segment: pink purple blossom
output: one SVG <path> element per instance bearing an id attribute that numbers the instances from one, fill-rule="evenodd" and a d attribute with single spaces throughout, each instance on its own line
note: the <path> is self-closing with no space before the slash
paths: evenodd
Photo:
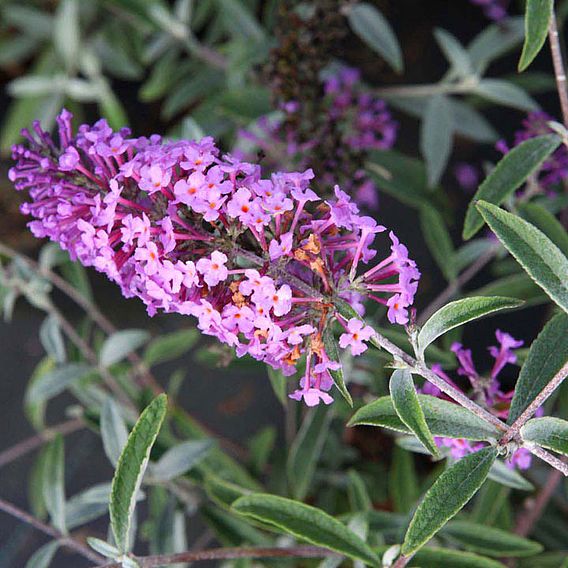
<path id="1" fill-rule="evenodd" d="M 260 166 L 221 155 L 212 138 L 193 141 L 164 142 L 159 136 L 134 138 L 126 127 L 114 133 L 105 121 L 80 126 L 76 135 L 72 133 L 71 114 L 64 110 L 58 118 L 59 145 L 35 122 L 32 131 L 23 131 L 27 143 L 12 148 L 16 164 L 8 173 L 17 190 L 27 190 L 31 200 L 22 206 L 22 212 L 34 218 L 28 225 L 37 238 L 49 237 L 86 266 L 92 266 L 118 284 L 125 296 L 141 298 L 151 316 L 160 311 L 195 316 L 199 330 L 233 347 L 238 357 L 248 355 L 282 371 L 287 376 L 295 373 L 299 364 L 305 369 L 300 388 L 291 396 L 310 405 L 331 402 L 332 372 L 340 366 L 327 355 L 322 336 L 336 320 L 346 328 L 352 354 L 360 354 L 373 331 L 356 320 L 346 321 L 336 310 L 334 301 L 341 298 L 362 314 L 364 297 L 389 307 L 389 320 L 403 322 L 414 298 L 420 273 L 392 231 L 390 251 L 372 269 L 368 266 L 379 253 L 372 246 L 382 227 L 368 217 L 360 216 L 357 206 L 337 187 L 335 199 L 322 202 L 310 188 L 314 172 L 277 173 L 263 179 Z M 392 312 L 391 299 L 396 298 L 396 313 Z"/>

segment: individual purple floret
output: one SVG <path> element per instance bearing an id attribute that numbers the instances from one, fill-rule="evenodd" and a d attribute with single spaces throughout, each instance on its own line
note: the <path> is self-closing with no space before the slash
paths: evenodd
<path id="1" fill-rule="evenodd" d="M 484 14 L 487 18 L 497 22 L 504 20 L 508 15 L 507 9 L 508 9 L 511 0 L 470 0 L 471 3 L 482 7 Z"/>
<path id="2" fill-rule="evenodd" d="M 235 348 L 237 356 L 249 355 L 290 376 L 305 355 L 306 369 L 300 388 L 293 396 L 311 405 L 330 402 L 331 374 L 339 364 L 327 354 L 322 337 L 334 320 L 354 331 L 356 324 L 343 318 L 334 307 L 338 298 L 348 302 L 360 314 L 364 296 L 387 306 L 390 322 L 406 323 L 420 274 L 405 248 L 391 231 L 391 246 L 386 258 L 359 274 L 361 265 L 369 265 L 378 252 L 371 248 L 377 234 L 386 230 L 369 217 L 361 216 L 356 205 L 336 186 L 334 199 L 323 202 L 309 187 L 314 175 L 312 171 L 274 174 L 263 179 L 260 166 L 220 154 L 212 138 L 193 141 L 164 142 L 159 136 L 133 138 L 126 127 L 114 133 L 105 120 L 79 127 L 77 135 L 72 134 L 71 114 L 64 110 L 58 118 L 59 144 L 35 122 L 33 132 L 23 131 L 28 143 L 12 148 L 16 164 L 8 173 L 17 190 L 27 190 L 31 199 L 21 210 L 35 219 L 28 224 L 35 236 L 52 239 L 86 266 L 93 266 L 118 284 L 126 297 L 140 297 L 151 316 L 159 310 L 196 316 L 199 330 Z M 351 344 L 354 355 L 370 335 L 363 331 Z"/>

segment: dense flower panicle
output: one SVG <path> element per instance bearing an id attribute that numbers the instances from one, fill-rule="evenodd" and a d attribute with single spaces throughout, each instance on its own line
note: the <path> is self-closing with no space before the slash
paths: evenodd
<path id="1" fill-rule="evenodd" d="M 508 363 L 513 364 L 518 360 L 514 350 L 522 346 L 524 342 L 514 338 L 509 334 L 496 329 L 496 338 L 499 346 L 489 346 L 488 351 L 495 360 L 491 369 L 487 375 L 479 374 L 474 364 L 471 350 L 464 348 L 462 344 L 455 342 L 451 348 L 457 359 L 459 364 L 457 371 L 459 375 L 467 378 L 471 386 L 471 395 L 477 402 L 500 418 L 507 420 L 514 390 L 503 392 L 498 376 Z M 458 459 L 483 447 L 484 443 L 473 443 L 465 439 L 436 438 L 437 446 L 450 448 L 450 456 Z M 516 467 L 520 469 L 529 469 L 531 461 L 531 454 L 525 448 L 520 448 L 513 453 L 506 462 L 509 467 Z M 440 389 L 430 383 L 425 383 L 422 389 L 423 393 L 441 398 L 445 396 Z M 433 365 L 432 370 L 455 388 L 461 390 L 457 384 L 443 371 L 440 365 Z"/>
<path id="2" fill-rule="evenodd" d="M 568 150 L 563 143 L 541 166 L 538 173 L 537 180 L 541 188 L 547 192 L 551 192 L 562 182 L 568 177 Z M 540 111 L 535 111 L 528 114 L 526 118 L 522 121 L 522 128 L 516 131 L 514 136 L 513 147 L 516 146 L 529 139 L 537 136 L 555 133 L 547 123 L 554 120 L 551 116 L 544 112 Z M 495 147 L 504 154 L 509 152 L 510 148 L 504 140 L 500 140 Z"/>
<path id="3" fill-rule="evenodd" d="M 361 166 L 351 172 L 351 164 L 361 162 L 361 157 L 371 150 L 384 150 L 392 148 L 396 139 L 398 124 L 393 118 L 384 101 L 362 89 L 359 70 L 343 67 L 323 81 L 323 108 L 316 131 L 307 136 L 302 130 L 302 114 L 304 110 L 298 101 L 289 101 L 282 104 L 279 116 L 262 117 L 252 129 L 240 131 L 241 141 L 251 142 L 265 153 L 268 161 L 276 154 L 282 153 L 299 169 L 307 168 L 314 153 L 326 154 L 319 181 L 331 189 L 346 170 L 352 174 L 348 179 L 341 178 L 343 189 L 353 196 L 358 204 L 376 207 L 378 203 L 377 188 Z M 333 141 L 333 148 L 326 148 Z"/>
<path id="4" fill-rule="evenodd" d="M 71 114 L 64 110 L 58 118 L 59 145 L 35 122 L 33 132 L 24 131 L 28 144 L 13 147 L 14 166 L 9 175 L 18 190 L 28 190 L 31 199 L 21 210 L 35 219 L 28 224 L 35 235 L 57 241 L 73 258 L 104 273 L 121 287 L 124 296 L 141 298 L 151 316 L 158 310 L 196 316 L 200 330 L 235 348 L 238 357 L 249 354 L 290 376 L 305 356 L 305 375 L 294 398 L 303 398 L 307 404 L 330 403 L 331 374 L 339 363 L 330 359 L 323 344 L 323 331 L 337 318 L 350 336 L 340 342 L 350 345 L 353 354 L 361 353 L 369 334 L 362 322 L 344 320 L 335 310 L 334 299 L 343 299 L 362 315 L 362 299 L 368 297 L 386 306 L 390 322 L 406 323 L 420 274 L 405 248 L 391 231 L 390 255 L 359 275 L 361 265 L 368 265 L 378 254 L 371 246 L 377 233 L 386 230 L 371 218 L 359 215 L 358 207 L 336 186 L 334 200 L 322 201 L 309 187 L 314 172 L 276 173 L 264 180 L 259 165 L 239 161 L 229 155 L 221 156 L 213 140 L 164 142 L 159 136 L 133 138 L 127 128 L 114 133 L 105 120 L 81 126 L 75 136 L 71 130 Z"/>

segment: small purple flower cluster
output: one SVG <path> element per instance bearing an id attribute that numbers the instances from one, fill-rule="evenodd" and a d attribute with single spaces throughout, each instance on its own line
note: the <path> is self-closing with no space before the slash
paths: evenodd
<path id="1" fill-rule="evenodd" d="M 474 4 L 482 7 L 485 16 L 489 19 L 494 21 L 499 22 L 505 19 L 508 15 L 507 11 L 510 1 L 511 0 L 470 0 L 472 4 Z"/>
<path id="2" fill-rule="evenodd" d="M 353 68 L 343 67 L 323 82 L 323 109 L 317 131 L 305 137 L 300 126 L 303 110 L 297 101 L 289 101 L 281 106 L 282 117 L 262 117 L 252 129 L 240 131 L 240 139 L 252 143 L 263 151 L 269 159 L 276 154 L 283 154 L 297 169 L 304 169 L 309 165 L 311 156 L 319 151 L 326 155 L 320 176 L 326 187 L 333 188 L 342 174 L 344 161 L 358 162 L 352 159 L 355 153 L 359 158 L 370 151 L 390 149 L 395 143 L 398 124 L 392 117 L 384 101 L 362 89 L 359 70 Z M 374 208 L 378 205 L 377 187 L 362 168 L 358 168 L 349 179 L 341 179 L 343 188 L 353 196 L 357 203 Z M 328 146 L 330 140 L 336 140 L 336 145 L 330 152 Z"/>
<path id="3" fill-rule="evenodd" d="M 269 179 L 262 179 L 260 166 L 221 155 L 212 140 L 165 142 L 158 136 L 134 138 L 126 127 L 115 133 L 103 119 L 93 126 L 81 125 L 76 136 L 72 133 L 70 113 L 64 110 L 58 118 L 59 145 L 35 122 L 33 132 L 23 131 L 27 144 L 13 147 L 14 166 L 9 175 L 17 190 L 28 190 L 31 199 L 21 210 L 35 219 L 28 224 L 36 237 L 49 237 L 86 266 L 93 266 L 118 284 L 126 297 L 140 297 L 151 316 L 159 310 L 196 316 L 199 330 L 233 347 L 239 357 L 247 354 L 291 376 L 304 355 L 306 372 L 293 398 L 302 399 L 309 405 L 332 402 L 328 391 L 333 383 L 330 372 L 338 369 L 339 362 L 331 360 L 324 347 L 323 333 L 336 319 L 346 329 L 339 341 L 355 355 L 362 354 L 373 331 L 356 318 L 347 321 L 337 313 L 334 302 L 341 298 L 363 316 L 362 299 L 368 297 L 386 306 L 390 322 L 406 324 L 420 274 L 405 248 L 391 231 L 390 254 L 358 277 L 356 269 L 374 259 L 378 252 L 370 248 L 377 234 L 386 230 L 369 217 L 361 216 L 356 205 L 336 186 L 334 200 L 322 201 L 309 187 L 314 172 L 273 174 Z"/>
<path id="4" fill-rule="evenodd" d="M 480 375 L 476 369 L 470 349 L 465 349 L 461 343 L 454 343 L 451 348 L 459 363 L 457 371 L 458 375 L 467 377 L 471 386 L 471 395 L 477 403 L 486 408 L 500 418 L 507 419 L 514 391 L 503 392 L 498 376 L 506 365 L 518 361 L 514 350 L 522 346 L 524 341 L 514 339 L 511 335 L 496 329 L 496 338 L 499 346 L 489 346 L 488 351 L 495 360 L 488 376 Z M 450 449 L 450 455 L 457 459 L 461 458 L 484 447 L 482 443 L 473 443 L 463 439 L 437 438 L 436 442 L 439 447 L 445 447 Z M 527 449 L 521 448 L 513 453 L 506 463 L 510 468 L 529 469 L 531 461 L 531 456 Z M 425 383 L 422 389 L 423 393 L 438 397 L 445 397 L 440 389 L 430 383 Z M 440 365 L 435 365 L 431 368 L 442 378 L 456 388 L 461 389 L 442 369 Z"/>
<path id="5" fill-rule="evenodd" d="M 542 165 L 539 170 L 537 180 L 540 187 L 549 194 L 562 182 L 568 177 L 568 150 L 563 143 Z M 531 138 L 542 135 L 550 134 L 554 132 L 547 123 L 554 120 L 551 116 L 542 111 L 536 111 L 528 114 L 526 118 L 522 121 L 522 128 L 516 131 L 514 137 L 513 147 L 518 145 Z M 496 146 L 497 150 L 504 154 L 508 153 L 511 149 L 504 140 L 500 140 Z"/>

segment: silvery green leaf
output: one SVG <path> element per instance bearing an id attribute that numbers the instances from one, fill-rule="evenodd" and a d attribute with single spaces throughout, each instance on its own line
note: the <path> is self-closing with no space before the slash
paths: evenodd
<path id="1" fill-rule="evenodd" d="M 90 547 L 100 554 L 108 558 L 118 558 L 120 555 L 120 551 L 116 547 L 109 543 L 100 539 L 93 537 L 87 537 L 87 541 Z"/>
<path id="2" fill-rule="evenodd" d="M 68 70 L 72 70 L 76 65 L 80 50 L 80 35 L 81 33 L 79 25 L 79 4 L 78 0 L 61 0 L 56 11 L 53 29 L 53 41 L 55 48 Z"/>
<path id="3" fill-rule="evenodd" d="M 26 402 L 32 404 L 36 404 L 50 399 L 56 396 L 73 384 L 89 375 L 94 370 L 89 366 L 82 363 L 70 363 L 63 366 L 58 367 L 41 375 L 29 385 L 26 395 Z"/>
<path id="4" fill-rule="evenodd" d="M 44 40 L 49 39 L 52 33 L 53 23 L 53 18 L 49 12 L 35 8 L 30 5 L 22 5 L 12 2 L 13 3 L 3 5 L 1 11 L 3 21 L 8 24 L 17 28 L 28 36 Z"/>
<path id="5" fill-rule="evenodd" d="M 452 34 L 445 30 L 438 27 L 434 32 L 435 39 L 443 52 L 445 56 L 452 66 L 455 71 L 461 76 L 467 76 L 472 74 L 472 67 L 470 58 L 468 52 Z"/>
<path id="6" fill-rule="evenodd" d="M 351 509 L 353 512 L 362 511 L 368 511 L 372 509 L 372 501 L 363 479 L 359 473 L 353 469 L 352 469 L 347 472 L 348 482 L 348 496 Z"/>
<path id="7" fill-rule="evenodd" d="M 40 431 L 45 428 L 45 410 L 47 404 L 45 400 L 37 402 L 31 402 L 27 397 L 27 392 L 24 402 L 24 410 L 26 417 L 35 429 Z M 52 371 L 56 366 L 54 361 L 49 357 L 44 357 L 36 366 L 27 385 L 27 391 L 31 390 L 36 382 L 41 381 L 41 377 L 45 374 Z"/>
<path id="8" fill-rule="evenodd" d="M 203 130 L 196 120 L 189 116 L 182 119 L 181 130 L 181 135 L 182 139 L 191 140 L 200 140 L 205 135 Z"/>
<path id="9" fill-rule="evenodd" d="M 428 187 L 435 187 L 439 182 L 445 170 L 451 151 L 454 128 L 454 120 L 451 107 L 445 95 L 435 95 L 429 100 L 421 126 L 420 135 L 420 145 L 421 153 L 426 162 L 428 182 Z"/>
<path id="10" fill-rule="evenodd" d="M 204 459 L 214 445 L 214 440 L 201 440 L 197 441 L 189 441 L 183 442 L 167 450 L 155 464 L 152 464 L 150 471 L 152 480 L 162 482 L 169 481 L 184 474 Z"/>
<path id="11" fill-rule="evenodd" d="M 518 217 L 484 201 L 479 201 L 477 207 L 486 222 L 499 239 L 529 275 L 564 311 L 568 312 L 568 260 L 550 239 L 534 226 Z"/>
<path id="12" fill-rule="evenodd" d="M 404 67 L 402 53 L 397 39 L 389 23 L 378 9 L 370 3 L 364 2 L 360 2 L 349 7 L 348 12 L 348 18 L 350 26 L 355 33 L 370 47 L 383 58 L 397 73 L 401 73 Z"/>
<path id="13" fill-rule="evenodd" d="M 518 66 L 518 71 L 524 71 L 531 63 L 538 54 L 545 42 L 547 38 L 549 24 L 554 8 L 554 0 L 527 0 L 525 14 L 525 40 Z"/>
<path id="14" fill-rule="evenodd" d="M 407 369 L 398 369 L 393 372 L 390 380 L 389 387 L 394 407 L 399 417 L 402 421 L 434 456 L 438 456 L 439 452 L 427 423 L 416 392 L 411 372 Z"/>
<path id="15" fill-rule="evenodd" d="M 449 331 L 470 321 L 480 318 L 497 311 L 514 308 L 522 304 L 518 299 L 512 298 L 494 296 L 492 297 L 472 297 L 454 301 L 447 304 L 434 313 L 422 327 L 418 335 L 418 345 L 419 353 L 423 354 L 426 348 L 439 337 Z"/>
<path id="16" fill-rule="evenodd" d="M 161 335 L 151 341 L 146 348 L 143 357 L 147 365 L 151 366 L 172 360 L 181 356 L 194 346 L 199 339 L 199 334 L 195 328 L 183 329 L 170 333 Z"/>
<path id="17" fill-rule="evenodd" d="M 111 487 L 111 483 L 100 483 L 89 488 L 75 495 L 66 502 L 65 515 L 67 529 L 72 530 L 93 520 L 107 513 Z"/>
<path id="18" fill-rule="evenodd" d="M 420 219 L 422 231 L 425 240 L 432 255 L 446 279 L 450 281 L 455 279 L 457 275 L 457 269 L 453 244 L 442 215 L 433 207 L 429 205 L 425 205 L 421 208 L 420 215 Z"/>
<path id="19" fill-rule="evenodd" d="M 222 20 L 228 33 L 232 35 L 242 36 L 246 39 L 259 43 L 265 39 L 265 35 L 264 31 L 256 19 L 245 4 L 240 0 L 217 0 Z"/>
<path id="20" fill-rule="evenodd" d="M 274 369 L 268 365 L 265 366 L 267 372 L 270 383 L 275 395 L 281 404 L 285 407 L 287 403 L 287 379 L 280 370 Z"/>
<path id="21" fill-rule="evenodd" d="M 524 111 L 533 111 L 539 108 L 538 104 L 524 90 L 510 82 L 499 79 L 481 79 L 472 92 L 483 98 L 502 105 L 512 107 Z"/>
<path id="22" fill-rule="evenodd" d="M 66 353 L 64 341 L 58 321 L 53 315 L 49 315 L 43 322 L 40 328 L 40 339 L 47 354 L 58 363 L 61 364 L 65 363 L 66 359 Z"/>
<path id="23" fill-rule="evenodd" d="M 46 95 L 50 95 L 54 93 L 63 93 L 65 86 L 65 80 L 60 76 L 26 75 L 10 81 L 7 86 L 8 93 L 14 97 L 26 97 Z"/>
<path id="24" fill-rule="evenodd" d="M 316 469 L 317 463 L 320 458 L 324 443 L 329 434 L 328 430 L 333 414 L 333 410 L 322 404 L 308 411 L 290 449 L 287 460 L 286 465 L 291 491 L 295 498 L 299 500 L 304 499 L 310 488 Z"/>
<path id="25" fill-rule="evenodd" d="M 530 420 L 521 428 L 521 435 L 524 441 L 533 443 L 543 447 L 568 456 L 568 422 L 559 418 L 551 417 L 543 417 Z"/>
<path id="26" fill-rule="evenodd" d="M 489 471 L 488 478 L 504 486 L 526 491 L 532 491 L 535 487 L 528 481 L 517 471 L 508 467 L 503 461 L 496 460 Z"/>
<path id="27" fill-rule="evenodd" d="M 59 541 L 51 541 L 41 547 L 30 557 L 25 566 L 25 568 L 49 568 L 54 557 L 60 545 Z"/>
<path id="28" fill-rule="evenodd" d="M 462 509 L 478 490 L 486 479 L 490 469 L 497 456 L 497 450 L 493 447 L 486 447 L 461 459 L 444 471 L 427 492 L 417 509 L 406 533 L 401 551 L 405 555 L 412 554 L 426 543 L 454 516 Z"/>
<path id="29" fill-rule="evenodd" d="M 70 98 L 79 102 L 94 102 L 98 100 L 100 96 L 99 89 L 95 83 L 82 79 L 70 78 L 65 81 L 65 92 Z"/>
<path id="30" fill-rule="evenodd" d="M 479 238 L 466 243 L 463 245 L 456 251 L 454 260 L 456 265 L 456 270 L 460 272 L 469 266 L 484 254 L 490 252 L 488 251 L 496 245 L 488 238 Z"/>
<path id="31" fill-rule="evenodd" d="M 120 458 L 113 478 L 110 503 L 109 507 L 113 534 L 119 550 L 124 553 L 129 551 L 129 543 L 137 493 L 139 489 L 149 460 L 150 452 L 158 434 L 167 412 L 167 396 L 163 394 L 156 397 L 146 408 L 141 415 L 130 434 Z"/>
<path id="32" fill-rule="evenodd" d="M 189 30 L 187 26 L 173 14 L 169 10 L 166 6 L 159 3 L 153 3 L 149 5 L 148 13 L 155 23 L 163 30 L 179 41 L 185 41 L 189 36 Z"/>
<path id="33" fill-rule="evenodd" d="M 58 434 L 46 448 L 45 459 L 42 482 L 43 498 L 53 526 L 61 532 L 65 534 L 67 531 L 65 523 L 65 491 L 64 486 L 65 482 L 64 473 L 64 443 L 62 435 Z"/>
<path id="34" fill-rule="evenodd" d="M 568 315 L 559 313 L 548 321 L 531 345 L 527 358 L 522 367 L 517 381 L 509 412 L 508 423 L 512 424 L 546 386 L 559 371 L 566 362 L 566 353 L 568 353 Z"/>
<path id="35" fill-rule="evenodd" d="M 519 203 L 518 210 L 522 217 L 540 230 L 559 248 L 564 255 L 568 257 L 568 233 L 558 219 L 549 211 L 541 205 L 531 202 Z"/>
<path id="36" fill-rule="evenodd" d="M 353 401 L 345 382 L 344 371 L 344 367 L 341 362 L 337 340 L 330 325 L 324 332 L 323 339 L 326 351 L 331 361 L 336 362 L 342 365 L 339 369 L 329 371 L 336 387 L 351 408 L 353 405 Z"/>
<path id="37" fill-rule="evenodd" d="M 498 205 L 503 202 L 528 179 L 555 150 L 561 143 L 560 137 L 554 134 L 535 137 L 524 141 L 505 155 L 482 183 L 469 205 L 464 224 L 463 237 L 466 241 L 476 234 L 483 225 L 483 220 L 475 205 L 478 201 L 483 200 Z"/>
<path id="38" fill-rule="evenodd" d="M 148 341 L 150 334 L 144 330 L 132 329 L 130 330 L 122 330 L 116 332 L 106 339 L 101 349 L 100 356 L 100 364 L 107 367 L 121 361 Z"/>
<path id="39" fill-rule="evenodd" d="M 110 395 L 106 400 L 101 411 L 100 422 L 100 426 L 102 441 L 105 453 L 113 466 L 117 464 L 128 437 L 128 431 L 119 407 Z"/>

